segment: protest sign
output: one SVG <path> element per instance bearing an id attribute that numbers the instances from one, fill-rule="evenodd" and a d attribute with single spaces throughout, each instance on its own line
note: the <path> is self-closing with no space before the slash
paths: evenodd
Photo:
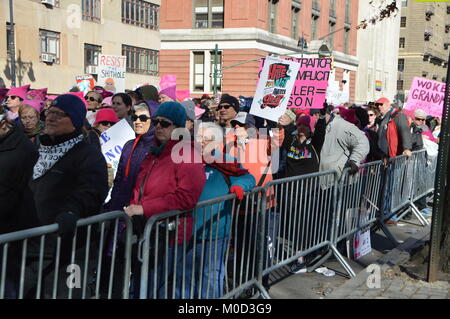
<path id="1" fill-rule="evenodd" d="M 429 115 L 437 117 L 442 117 L 443 108 L 445 95 L 445 88 L 446 84 L 441 82 L 430 80 L 423 78 L 414 77 L 412 83 L 407 100 L 405 108 L 407 110 L 412 110 L 422 109 Z"/>
<path id="2" fill-rule="evenodd" d="M 86 75 L 82 76 L 77 76 L 76 78 L 76 82 L 78 87 L 80 91 L 84 93 L 84 95 L 85 95 L 93 89 L 95 85 L 95 80 L 93 76 L 91 75 Z"/>
<path id="3" fill-rule="evenodd" d="M 355 233 L 354 242 L 354 258 L 357 259 L 361 257 L 370 253 L 371 251 L 370 229 L 370 228 L 365 229 L 367 230 L 361 230 Z"/>
<path id="4" fill-rule="evenodd" d="M 119 56 L 99 54 L 98 75 L 98 85 L 103 86 L 105 90 L 113 92 L 124 92 L 125 90 L 126 61 L 126 56 Z"/>
<path id="5" fill-rule="evenodd" d="M 298 62 L 300 66 L 295 83 L 294 88 L 289 99 L 288 108 L 298 108 L 302 109 L 309 108 L 322 108 L 325 101 L 329 78 L 332 65 L 332 58 L 288 58 L 284 60 Z M 264 64 L 264 59 L 263 59 L 260 66 L 260 75 Z"/>
<path id="6" fill-rule="evenodd" d="M 267 57 L 265 60 L 265 64 L 262 70 L 255 95 L 250 110 L 250 114 L 276 122 L 278 122 L 279 117 L 285 113 L 289 100 L 292 91 L 295 83 L 300 64 L 296 62 L 272 57 Z"/>

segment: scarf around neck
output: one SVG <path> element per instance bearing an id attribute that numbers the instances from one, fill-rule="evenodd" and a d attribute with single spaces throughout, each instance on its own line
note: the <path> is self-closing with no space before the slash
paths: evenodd
<path id="1" fill-rule="evenodd" d="M 51 145 L 49 146 L 41 144 L 39 148 L 39 157 L 37 162 L 34 167 L 33 172 L 33 180 L 35 180 L 42 176 L 56 164 L 67 152 L 84 139 L 84 135 L 80 135 L 62 143 L 55 145 Z"/>

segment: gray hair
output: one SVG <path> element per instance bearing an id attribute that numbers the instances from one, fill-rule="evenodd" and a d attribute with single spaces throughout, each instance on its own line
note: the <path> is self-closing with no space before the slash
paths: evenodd
<path id="1" fill-rule="evenodd" d="M 197 134 L 201 131 L 199 130 L 204 130 L 209 129 L 213 131 L 216 138 L 215 140 L 218 141 L 222 141 L 223 139 L 223 134 L 224 132 L 222 127 L 217 124 L 216 124 L 213 122 L 200 122 L 199 126 L 198 127 Z"/>
<path id="2" fill-rule="evenodd" d="M 142 103 L 137 104 L 133 106 L 133 112 L 143 111 L 147 111 L 150 115 L 150 110 L 147 104 L 142 102 Z"/>

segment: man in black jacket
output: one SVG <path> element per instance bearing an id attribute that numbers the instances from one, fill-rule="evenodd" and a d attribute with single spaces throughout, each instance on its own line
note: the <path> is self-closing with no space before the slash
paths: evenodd
<path id="1" fill-rule="evenodd" d="M 66 268 L 71 262 L 72 240 L 78 219 L 87 217 L 100 213 L 103 204 L 108 192 L 108 179 L 106 162 L 99 149 L 87 142 L 81 131 L 86 114 L 86 107 L 79 97 L 66 94 L 56 98 L 46 112 L 45 133 L 41 138 L 41 144 L 38 150 L 39 157 L 34 167 L 30 186 L 33 193 L 35 208 L 34 214 L 37 221 L 36 227 L 55 223 L 59 225 L 58 233 L 62 238 L 60 253 L 59 269 L 58 298 L 67 294 L 66 279 L 68 275 Z M 50 294 L 49 289 L 53 288 L 55 261 L 54 255 L 56 240 L 56 236 L 48 236 L 45 242 L 44 283 L 43 293 L 45 299 Z M 77 251 L 74 263 L 79 266 L 83 265 L 84 250 L 90 243 L 86 243 L 86 236 L 77 231 Z M 38 242 L 34 247 L 30 247 L 30 252 L 34 253 L 35 257 L 40 255 Z M 74 298 L 80 297 L 80 289 L 75 289 Z M 31 298 L 34 294 L 33 288 L 26 290 Z M 33 273 L 32 267 L 28 267 L 28 274 Z M 92 267 L 87 271 L 92 275 Z M 36 261 L 33 267 L 37 267 Z"/>
<path id="2" fill-rule="evenodd" d="M 39 159 L 34 167 L 32 180 L 30 184 L 34 197 L 36 212 L 40 225 L 45 225 L 57 222 L 59 226 L 59 232 L 63 235 L 71 235 L 75 228 L 77 220 L 99 213 L 108 192 L 106 161 L 99 150 L 85 141 L 81 130 L 86 113 L 85 105 L 78 96 L 68 95 L 62 95 L 53 101 L 52 106 L 46 111 L 46 123 L 45 134 L 41 138 L 41 145 L 39 149 Z"/>

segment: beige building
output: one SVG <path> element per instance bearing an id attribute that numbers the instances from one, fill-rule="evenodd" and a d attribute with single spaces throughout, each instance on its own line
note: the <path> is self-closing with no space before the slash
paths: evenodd
<path id="1" fill-rule="evenodd" d="M 76 76 L 97 73 L 98 53 L 127 56 L 126 88 L 133 89 L 136 85 L 144 83 L 159 84 L 159 52 L 160 48 L 159 25 L 159 15 L 161 0 L 142 1 L 138 0 L 14 0 L 14 29 L 16 67 L 16 86 L 31 84 L 32 88 L 48 88 L 48 93 L 60 93 L 69 90 L 75 82 Z M 9 26 L 9 0 L 0 0 L 0 25 L 3 29 L 0 44 L 0 76 L 8 88 L 11 83 L 11 69 L 7 43 L 10 37 Z"/>
<path id="2" fill-rule="evenodd" d="M 438 81 L 445 82 L 447 72 L 449 52 L 450 34 L 450 2 L 422 2 L 402 0 L 400 28 L 398 69 L 397 88 L 399 100 L 404 101 L 412 82 L 413 77 L 422 77 Z"/>
<path id="3" fill-rule="evenodd" d="M 368 25 L 365 29 L 358 29 L 357 55 L 359 60 L 359 64 L 356 79 L 356 92 L 355 103 L 362 104 L 372 101 L 376 101 L 379 97 L 386 97 L 393 101 L 397 93 L 397 70 L 398 48 L 400 29 L 400 11 L 396 15 Z M 377 13 L 377 2 L 359 1 L 359 22 L 367 19 Z M 397 7 L 401 7 L 401 0 L 397 0 Z"/>

